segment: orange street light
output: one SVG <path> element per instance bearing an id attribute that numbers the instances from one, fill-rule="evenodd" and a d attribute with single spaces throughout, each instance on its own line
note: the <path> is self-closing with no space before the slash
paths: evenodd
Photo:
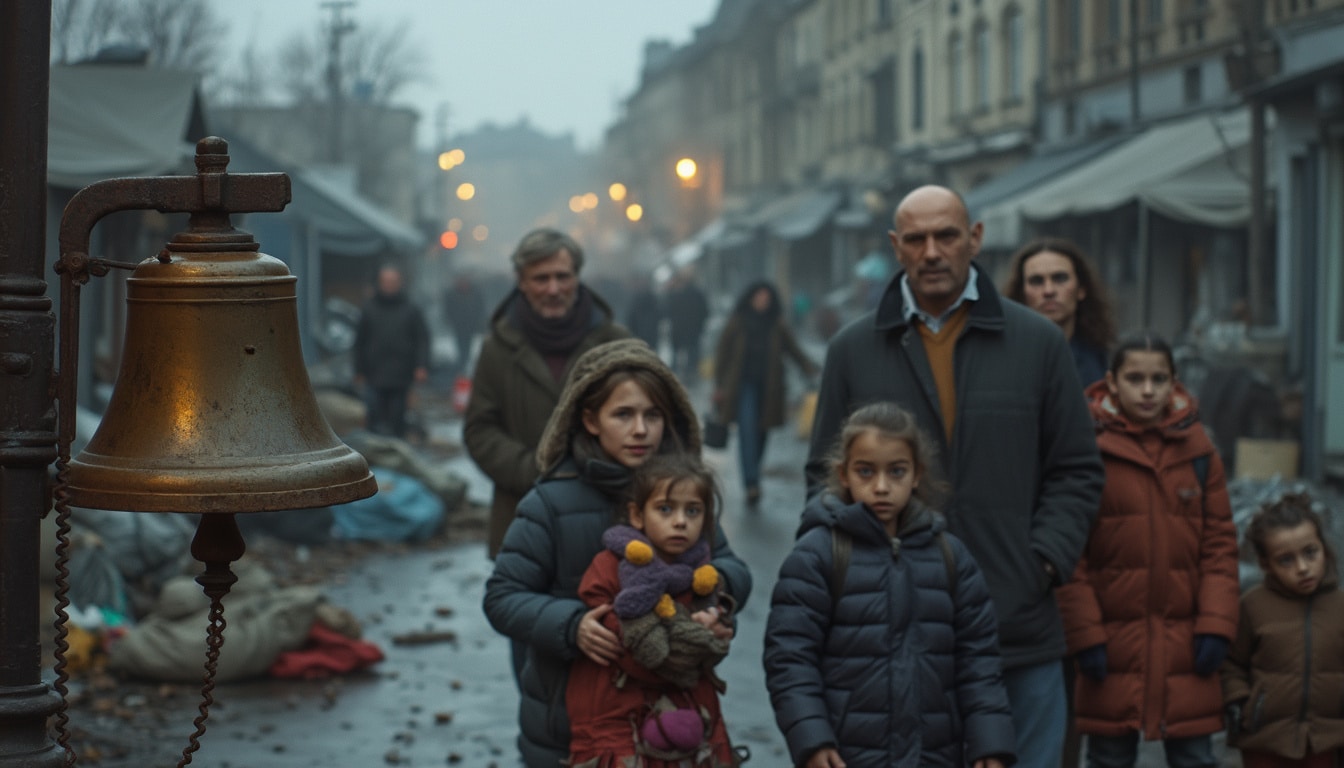
<path id="1" fill-rule="evenodd" d="M 457 187 L 456 194 L 459 199 L 464 201 L 472 199 L 475 195 L 476 190 L 474 184 L 468 182 L 464 182 Z"/>
<path id="2" fill-rule="evenodd" d="M 675 172 L 678 177 L 684 181 L 689 181 L 695 177 L 698 169 L 695 161 L 688 157 L 683 157 L 676 162 L 675 167 Z"/>
<path id="3" fill-rule="evenodd" d="M 625 208 L 625 214 L 628 220 L 632 222 L 637 222 L 641 220 L 643 215 L 643 208 L 639 203 L 634 203 Z"/>
<path id="4" fill-rule="evenodd" d="M 610 199 L 615 202 L 620 202 L 624 200 L 627 194 L 627 189 L 624 184 L 617 182 L 610 185 L 608 191 Z"/>

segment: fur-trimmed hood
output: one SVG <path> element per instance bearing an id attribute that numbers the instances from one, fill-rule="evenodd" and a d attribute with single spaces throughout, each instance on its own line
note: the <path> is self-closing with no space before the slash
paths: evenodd
<path id="1" fill-rule="evenodd" d="M 551 470 L 570 453 L 572 439 L 578 429 L 582 429 L 579 404 L 588 390 L 617 370 L 633 368 L 649 370 L 667 384 L 676 413 L 666 414 L 667 425 L 678 433 L 688 452 L 699 455 L 701 448 L 700 422 L 688 394 L 674 374 L 643 340 L 621 339 L 599 345 L 587 351 L 575 361 L 557 405 L 546 426 L 536 452 L 538 466 L 543 474 Z"/>

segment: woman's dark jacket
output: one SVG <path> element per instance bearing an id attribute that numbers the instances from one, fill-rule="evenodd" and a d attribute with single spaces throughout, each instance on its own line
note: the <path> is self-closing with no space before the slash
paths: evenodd
<path id="1" fill-rule="evenodd" d="M 796 546 L 784 561 L 772 597 L 763 658 L 771 701 L 794 765 L 802 765 L 819 747 L 835 745 L 849 768 L 908 766 L 964 766 L 984 757 L 1001 756 L 1010 765 L 1015 746 L 1011 714 L 1002 676 L 994 611 L 981 572 L 962 543 L 947 533 L 956 568 L 955 605 L 945 556 L 937 537 L 945 528 L 942 517 L 915 502 L 896 539 L 890 538 L 880 522 L 861 504 L 844 505 L 828 493 L 814 498 L 805 510 Z M 832 528 L 847 530 L 853 543 L 840 599 L 832 603 Z"/>
<path id="2" fill-rule="evenodd" d="M 565 711 L 566 683 L 571 662 L 581 653 L 577 645 L 578 624 L 589 608 L 577 596 L 582 576 L 602 547 L 601 534 L 624 514 L 624 495 L 630 472 L 622 466 L 592 459 L 580 466 L 568 451 L 578 417 L 581 392 L 616 368 L 633 364 L 646 367 L 676 386 L 676 413 L 666 415 L 667 428 L 677 432 L 686 450 L 698 455 L 700 448 L 699 421 L 689 399 L 672 374 L 641 340 L 626 339 L 597 346 L 576 360 L 567 385 L 537 448 L 537 463 L 544 468 L 542 476 L 517 506 L 517 515 L 508 528 L 486 587 L 483 605 L 486 617 L 497 631 L 528 647 L 519 682 L 521 688 L 519 749 L 528 768 L 553 768 L 569 755 L 569 723 Z M 720 528 L 714 533 L 712 561 L 740 608 L 750 595 L 752 580 L 746 564 L 735 555 Z"/>

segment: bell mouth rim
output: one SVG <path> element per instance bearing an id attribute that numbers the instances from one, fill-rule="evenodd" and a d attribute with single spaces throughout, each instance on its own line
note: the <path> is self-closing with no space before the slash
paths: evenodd
<path id="1" fill-rule="evenodd" d="M 378 491 L 377 480 L 369 471 L 363 478 L 344 482 L 329 483 L 319 487 L 231 492 L 226 491 L 184 492 L 160 491 L 147 488 L 140 490 L 106 490 L 80 487 L 72 483 L 67 488 L 69 505 L 83 508 L 134 512 L 208 514 L 265 512 L 324 507 L 342 504 L 370 497 Z"/>

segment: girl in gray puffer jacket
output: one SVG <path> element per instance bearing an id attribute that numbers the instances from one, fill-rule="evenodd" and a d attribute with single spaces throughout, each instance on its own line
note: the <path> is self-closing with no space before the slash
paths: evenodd
<path id="1" fill-rule="evenodd" d="M 832 490 L 814 497 L 805 509 L 795 548 L 785 560 L 773 592 L 765 639 L 764 666 L 777 722 L 796 765 L 811 768 L 930 766 L 1001 768 L 1015 763 L 1013 724 L 1001 672 L 996 619 L 982 574 L 962 543 L 946 532 L 944 519 L 921 501 L 934 487 L 929 444 L 908 412 L 888 402 L 859 408 L 846 422 L 832 460 Z"/>

